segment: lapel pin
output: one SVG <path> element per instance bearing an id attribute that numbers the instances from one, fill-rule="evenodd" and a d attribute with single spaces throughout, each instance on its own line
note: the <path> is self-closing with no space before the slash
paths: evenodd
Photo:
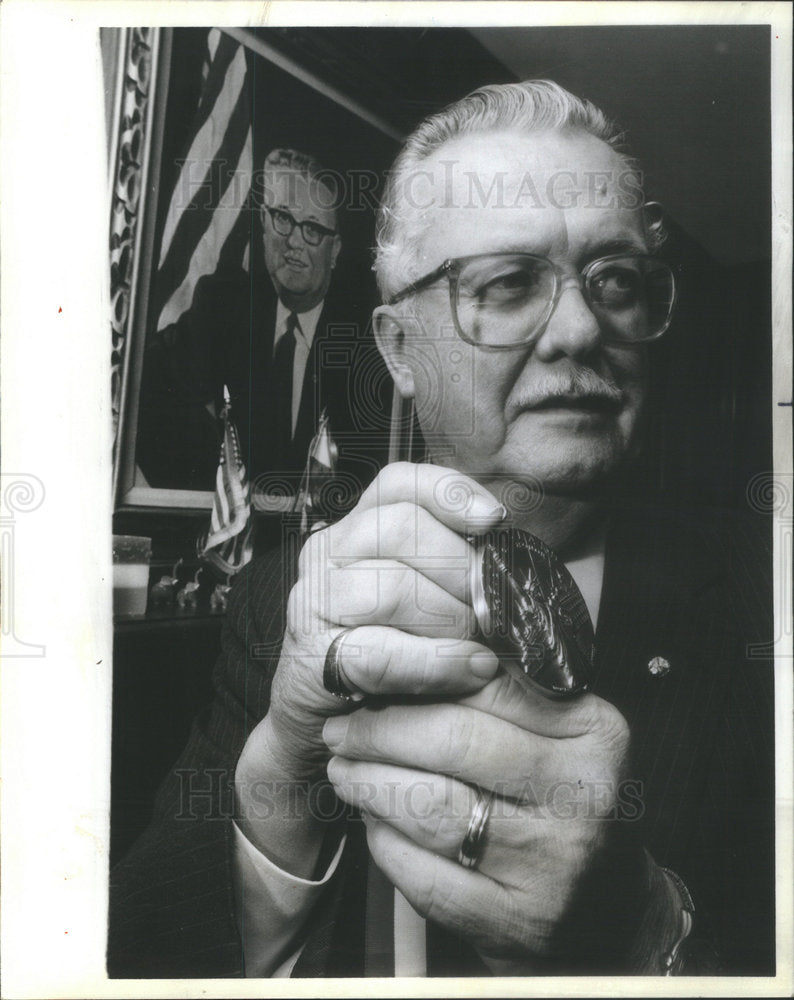
<path id="1" fill-rule="evenodd" d="M 650 659 L 647 665 L 647 668 L 650 674 L 654 676 L 664 676 L 671 670 L 671 664 L 666 658 L 659 656 L 655 656 Z"/>

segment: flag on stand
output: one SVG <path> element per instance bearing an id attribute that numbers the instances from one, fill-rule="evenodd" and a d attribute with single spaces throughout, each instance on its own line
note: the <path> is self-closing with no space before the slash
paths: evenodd
<path id="1" fill-rule="evenodd" d="M 201 277 L 214 273 L 222 262 L 247 265 L 250 222 L 248 207 L 253 168 L 250 85 L 245 49 L 222 30 L 214 28 L 207 33 L 200 95 L 165 220 L 159 257 L 156 289 L 159 331 L 177 321 L 191 306 L 196 285 Z"/>
<path id="2" fill-rule="evenodd" d="M 208 533 L 199 542 L 199 553 L 201 558 L 227 576 L 238 572 L 252 559 L 253 545 L 252 536 L 253 520 L 251 514 L 250 490 L 245 466 L 242 459 L 237 430 L 231 418 L 231 407 L 228 388 L 224 385 L 224 396 L 225 404 L 221 414 L 223 433 L 210 526 Z"/>
<path id="3" fill-rule="evenodd" d="M 307 454 L 307 460 L 293 510 L 301 513 L 300 531 L 302 535 L 308 531 L 312 521 L 318 514 L 318 504 L 320 488 L 334 472 L 338 457 L 338 449 L 331 436 L 329 416 L 325 407 L 321 414 L 317 431 L 311 442 Z"/>

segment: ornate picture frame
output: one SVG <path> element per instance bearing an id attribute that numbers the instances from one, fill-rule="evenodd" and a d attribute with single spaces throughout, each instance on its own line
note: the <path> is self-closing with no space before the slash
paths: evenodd
<path id="1" fill-rule="evenodd" d="M 184 82 L 184 59 L 172 60 L 175 44 L 181 57 L 188 31 L 199 39 L 209 32 L 240 45 L 250 70 L 274 73 L 283 83 L 283 94 L 276 95 L 285 108 L 305 107 L 307 120 L 327 116 L 329 108 L 349 125 L 356 165 L 362 162 L 362 136 L 372 135 L 373 160 L 367 181 L 353 180 L 346 196 L 360 183 L 359 200 L 368 218 L 365 226 L 361 211 L 353 220 L 357 274 L 369 272 L 375 200 L 369 189 L 398 146 L 402 130 L 352 94 L 362 92 L 358 81 L 345 88 L 345 79 L 317 73 L 317 61 L 310 45 L 302 50 L 293 37 L 273 37 L 261 29 L 198 29 L 132 28 L 106 30 L 105 47 L 114 49 L 116 69 L 113 84 L 110 166 L 111 343 L 114 495 L 115 510 L 210 510 L 214 485 L 205 474 L 203 488 L 149 479 L 139 463 L 139 430 L 145 405 L 141 398 L 146 349 L 163 311 L 158 298 L 164 219 L 177 184 L 183 182 L 172 136 L 176 120 L 187 114 L 180 104 L 196 96 Z M 387 457 L 392 411 L 392 389 L 382 370 L 374 373 L 371 365 L 349 390 L 361 398 L 370 418 L 359 435 L 347 433 L 360 455 L 365 473 Z M 289 511 L 296 489 L 295 476 L 261 475 L 251 475 L 253 508 L 267 514 Z M 323 370 L 347 366 L 356 351 L 365 351 L 363 324 L 339 324 L 337 339 L 323 348 Z M 293 146 L 312 145 L 289 121 L 275 133 L 296 137 Z M 375 303 L 374 294 L 361 315 L 368 316 Z M 206 464 L 218 465 L 217 450 Z M 269 110 L 271 120 L 280 112 Z"/>

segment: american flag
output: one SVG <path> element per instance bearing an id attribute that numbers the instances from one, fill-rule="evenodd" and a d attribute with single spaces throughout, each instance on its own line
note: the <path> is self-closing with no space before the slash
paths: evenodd
<path id="1" fill-rule="evenodd" d="M 334 474 L 338 458 L 338 449 L 331 435 L 329 416 L 325 407 L 321 414 L 317 431 L 310 444 L 307 455 L 307 460 L 293 510 L 301 512 L 300 530 L 303 535 L 308 531 L 319 512 L 321 486 Z"/>
<path id="2" fill-rule="evenodd" d="M 177 321 L 191 306 L 196 285 L 201 277 L 215 272 L 222 261 L 246 266 L 250 226 L 248 207 L 253 167 L 250 86 L 245 49 L 218 28 L 212 28 L 207 35 L 200 96 L 189 132 L 189 141 L 165 218 L 158 265 L 157 285 L 158 331 Z"/>
<path id="3" fill-rule="evenodd" d="M 216 479 L 216 485 L 209 531 L 199 544 L 199 551 L 201 558 L 227 576 L 237 573 L 251 560 L 253 549 L 250 492 L 246 470 L 243 462 L 236 428 L 232 419 L 228 389 L 224 386 L 225 404 L 221 414 L 223 437 Z"/>

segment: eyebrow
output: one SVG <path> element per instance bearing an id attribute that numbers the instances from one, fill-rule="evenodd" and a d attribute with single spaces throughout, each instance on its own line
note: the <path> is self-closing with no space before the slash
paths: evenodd
<path id="1" fill-rule="evenodd" d="M 639 238 L 633 238 L 629 236 L 618 236 L 601 240 L 596 237 L 592 242 L 588 241 L 571 255 L 568 259 L 580 266 L 585 262 L 614 254 L 649 254 L 649 250 L 646 244 Z M 529 253 L 534 255 L 549 256 L 549 246 L 545 243 L 528 250 L 525 244 L 517 244 L 505 247 L 501 246 L 483 250 L 484 253 Z"/>
<path id="2" fill-rule="evenodd" d="M 293 218 L 295 218 L 294 213 L 286 203 L 280 203 L 272 206 L 274 209 L 283 211 L 288 214 Z M 301 220 L 295 220 L 302 222 L 311 222 L 317 225 L 319 225 L 325 228 L 331 228 L 333 227 L 328 227 L 312 214 Z"/>
<path id="3" fill-rule="evenodd" d="M 597 242 L 589 246 L 585 246 L 578 256 L 580 260 L 587 258 L 594 259 L 612 254 L 629 253 L 648 254 L 648 247 L 638 240 L 627 238 L 615 238 Z"/>

